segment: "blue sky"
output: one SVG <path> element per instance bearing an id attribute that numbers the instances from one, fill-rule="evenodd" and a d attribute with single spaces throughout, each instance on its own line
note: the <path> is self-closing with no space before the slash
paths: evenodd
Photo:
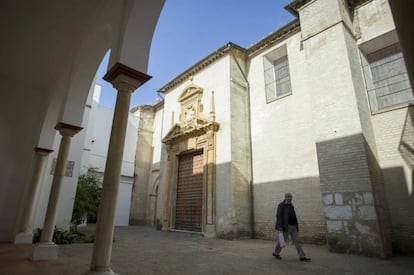
<path id="1" fill-rule="evenodd" d="M 132 94 L 131 106 L 153 103 L 157 96 L 156 91 L 191 66 L 228 42 L 232 42 L 246 48 L 293 20 L 293 16 L 283 8 L 290 0 L 205 0 L 166 0 L 157 25 L 152 42 L 148 68 L 148 73 L 152 78 Z M 111 85 L 102 79 L 107 66 L 108 58 L 105 57 L 97 73 L 97 83 L 103 86 L 102 88 L 100 104 L 109 107 L 115 107 L 116 92 Z"/>

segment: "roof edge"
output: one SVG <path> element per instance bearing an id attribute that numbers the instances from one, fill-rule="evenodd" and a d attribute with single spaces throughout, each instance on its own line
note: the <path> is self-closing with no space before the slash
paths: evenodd
<path id="1" fill-rule="evenodd" d="M 173 88 L 185 81 L 189 79 L 189 77 L 195 75 L 199 71 L 211 64 L 226 54 L 232 49 L 236 49 L 246 53 L 246 49 L 238 45 L 231 42 L 227 43 L 210 54 L 196 63 L 173 79 L 166 84 L 157 91 L 161 93 L 166 93 Z"/>
<path id="2" fill-rule="evenodd" d="M 276 43 L 282 40 L 286 39 L 294 34 L 298 33 L 300 30 L 300 23 L 299 19 L 295 19 L 281 28 L 272 33 L 256 43 L 247 49 L 247 53 L 248 57 L 251 57 L 272 46 Z"/>

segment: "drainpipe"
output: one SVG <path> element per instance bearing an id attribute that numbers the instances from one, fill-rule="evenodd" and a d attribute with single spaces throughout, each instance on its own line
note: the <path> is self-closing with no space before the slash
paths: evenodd
<path id="1" fill-rule="evenodd" d="M 253 239 L 255 239 L 255 226 L 254 203 L 254 197 L 253 170 L 253 161 L 252 144 L 251 123 L 251 119 L 250 96 L 250 89 L 249 82 L 240 65 L 232 50 L 232 43 L 228 43 L 227 47 L 229 50 L 231 56 L 234 60 L 240 72 L 243 77 L 246 84 L 247 97 L 248 115 L 248 130 L 249 136 L 250 164 L 250 177 L 249 181 L 250 191 L 250 217 L 251 237 Z"/>

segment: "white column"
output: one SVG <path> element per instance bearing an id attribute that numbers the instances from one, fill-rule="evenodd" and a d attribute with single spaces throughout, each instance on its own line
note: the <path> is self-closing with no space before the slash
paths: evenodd
<path id="1" fill-rule="evenodd" d="M 33 211 L 33 206 L 37 192 L 37 190 L 43 175 L 47 161 L 49 155 L 53 150 L 37 147 L 34 149 L 35 153 L 34 168 L 32 177 L 26 199 L 24 210 L 22 215 L 21 222 L 18 235 L 17 233 L 14 243 L 22 243 L 31 244 L 33 239 L 33 234 L 31 226 Z"/>
<path id="2" fill-rule="evenodd" d="M 96 237 L 93 252 L 92 260 L 89 274 L 114 274 L 110 268 L 110 263 L 113 239 L 115 214 L 119 185 L 126 132 L 130 103 L 131 93 L 151 77 L 118 63 L 104 76 L 105 80 L 112 83 L 118 92 L 115 108 L 107 158 L 104 176 L 102 193 L 101 194 L 101 201 L 99 206 L 96 230 Z"/>
<path id="3" fill-rule="evenodd" d="M 32 260 L 40 260 L 57 259 L 58 253 L 58 246 L 52 241 L 56 219 L 57 210 L 62 186 L 65 174 L 67 160 L 70 148 L 71 138 L 83 128 L 63 123 L 58 123 L 55 128 L 55 129 L 59 131 L 62 137 L 61 140 L 58 154 L 51 188 L 49 198 L 43 229 L 40 241 L 35 247 L 32 256 Z"/>

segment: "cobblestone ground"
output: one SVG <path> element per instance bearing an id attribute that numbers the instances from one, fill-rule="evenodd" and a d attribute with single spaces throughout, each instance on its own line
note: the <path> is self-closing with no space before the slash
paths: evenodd
<path id="1" fill-rule="evenodd" d="M 111 269 L 118 274 L 194 274 L 199 275 L 206 274 L 252 274 L 256 275 L 267 274 L 365 274 L 385 274 L 412 275 L 414 268 L 414 257 L 395 257 L 390 260 L 385 260 L 352 255 L 330 253 L 325 246 L 302 245 L 308 257 L 312 258 L 312 262 L 299 262 L 293 245 L 289 245 L 281 252 L 282 260 L 274 259 L 271 254 L 275 245 L 272 241 L 258 240 L 232 240 L 208 239 L 198 235 L 174 232 L 161 232 L 148 227 L 136 226 L 116 228 L 112 254 Z M 61 274 L 69 275 L 82 274 L 88 271 L 91 259 L 93 244 L 60 245 L 59 260 L 43 262 L 33 262 L 26 260 L 27 254 L 22 246 L 0 245 L 0 274 L 23 275 L 34 274 L 38 275 Z"/>

